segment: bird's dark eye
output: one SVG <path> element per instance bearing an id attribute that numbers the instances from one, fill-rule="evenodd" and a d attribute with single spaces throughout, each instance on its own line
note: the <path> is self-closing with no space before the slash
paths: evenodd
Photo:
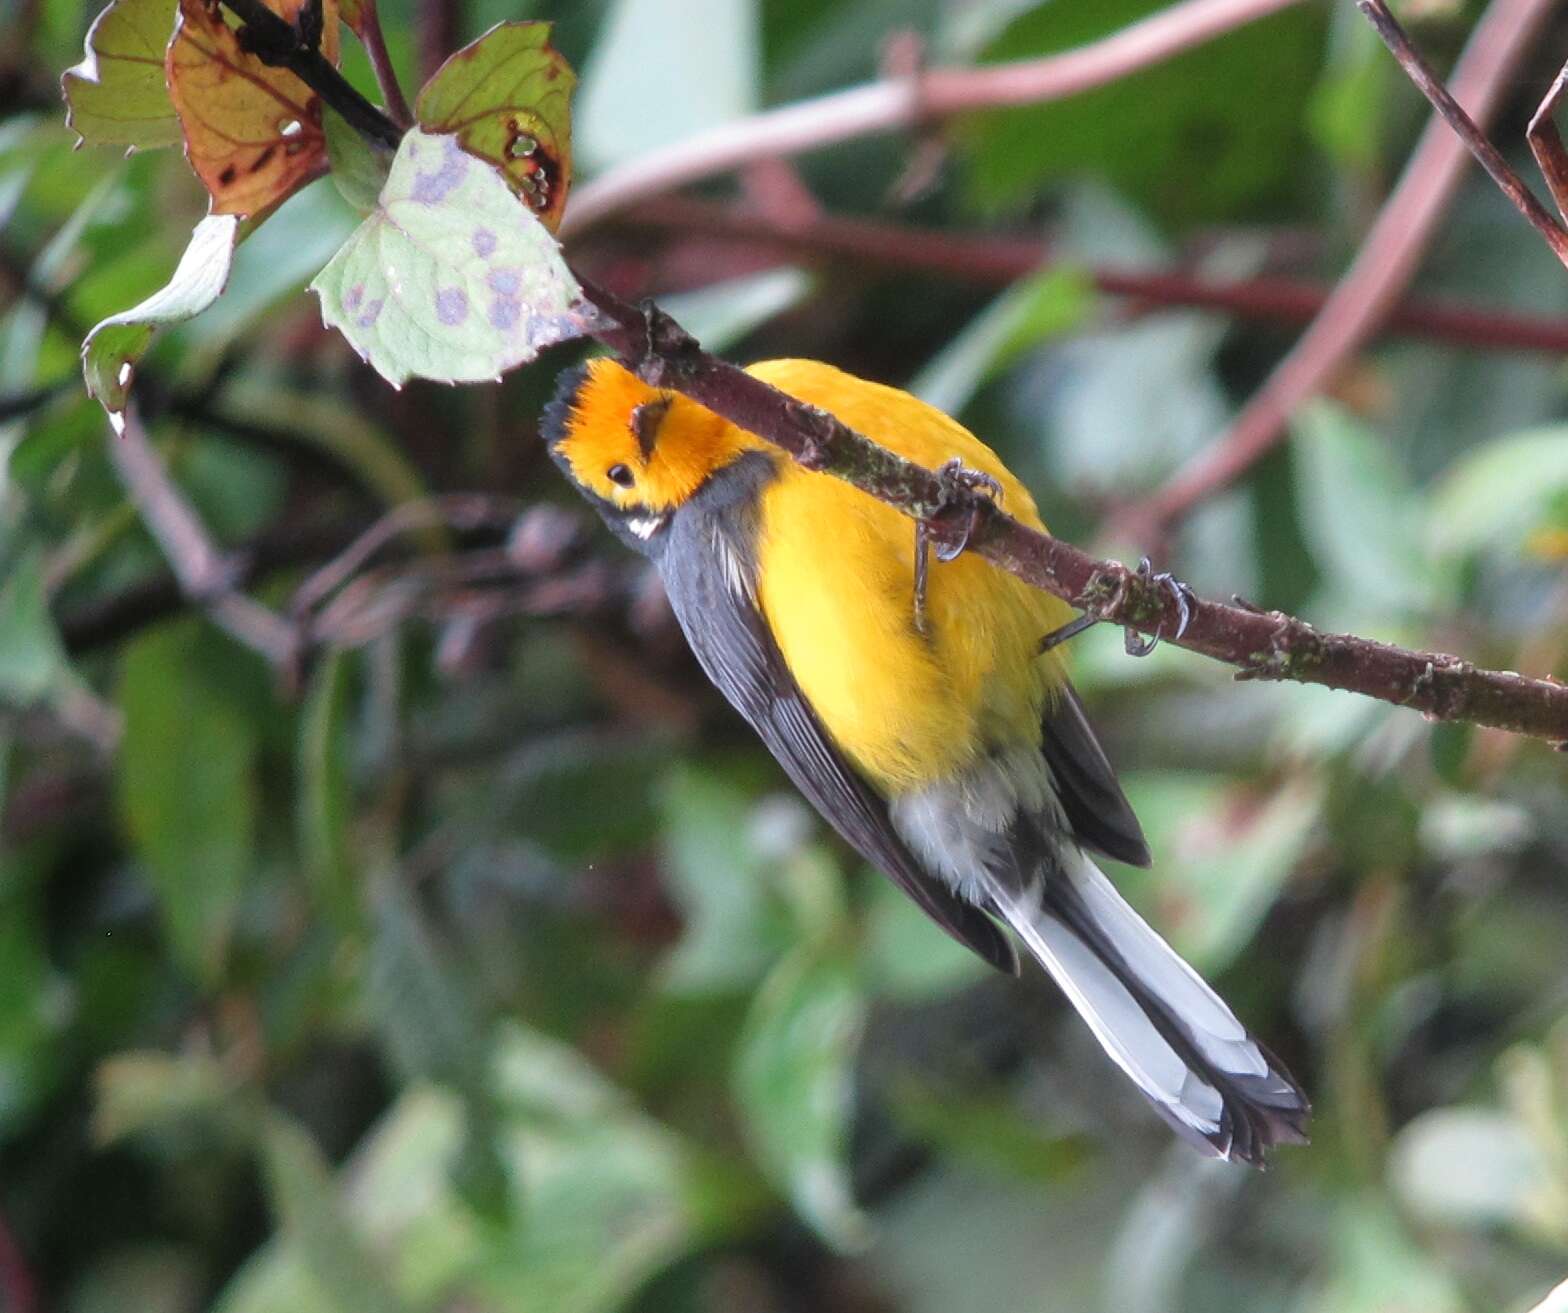
<path id="1" fill-rule="evenodd" d="M 607 472 L 607 477 L 616 484 L 624 488 L 630 488 L 635 483 L 635 476 L 627 465 L 618 463 L 610 467 Z"/>

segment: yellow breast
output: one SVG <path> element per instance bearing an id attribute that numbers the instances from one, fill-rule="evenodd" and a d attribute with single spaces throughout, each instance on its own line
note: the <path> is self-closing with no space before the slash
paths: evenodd
<path id="1" fill-rule="evenodd" d="M 839 746 L 876 786 L 890 794 L 950 775 L 992 745 L 1039 741 L 1043 703 L 1064 675 L 1059 656 L 1035 657 L 1040 638 L 1073 617 L 1071 607 L 970 554 L 945 564 L 931 557 L 924 634 L 914 624 L 914 525 L 907 517 L 837 479 L 785 462 L 763 497 L 759 537 L 759 601 L 794 678 Z M 1031 497 L 989 448 L 948 417 L 901 391 L 862 381 L 816 361 L 784 360 L 755 364 L 750 372 L 796 397 L 819 406 L 875 441 L 933 470 L 953 457 L 1001 482 L 1004 509 L 1031 526 L 1043 528 Z"/>

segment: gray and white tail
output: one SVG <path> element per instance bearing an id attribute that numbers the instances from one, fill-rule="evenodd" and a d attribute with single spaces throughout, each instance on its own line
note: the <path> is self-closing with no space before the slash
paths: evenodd
<path id="1" fill-rule="evenodd" d="M 1065 844 L 1050 869 L 1020 889 L 1007 890 L 1002 880 L 987 879 L 989 900 L 1068 996 L 1109 1055 L 1126 1072 L 1181 1137 L 1212 1155 L 1261 1165 L 1271 1144 L 1304 1142 L 1309 1103 L 1289 1072 L 1248 1033 L 1225 1003 L 1127 903 L 1088 857 Z"/>

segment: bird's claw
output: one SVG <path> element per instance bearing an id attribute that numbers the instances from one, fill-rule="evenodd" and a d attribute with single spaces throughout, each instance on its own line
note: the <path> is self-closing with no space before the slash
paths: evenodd
<path id="1" fill-rule="evenodd" d="M 1178 641 L 1185 633 L 1191 620 L 1191 603 L 1196 600 L 1189 586 L 1168 572 L 1153 573 L 1149 557 L 1144 557 L 1140 561 L 1137 573 L 1141 579 L 1165 587 L 1171 594 L 1176 604 L 1178 617 L 1175 632 L 1168 637 Z M 1165 636 L 1158 627 L 1152 636 L 1145 638 L 1129 626 L 1124 632 L 1124 649 L 1129 656 L 1144 657 L 1152 653 Z"/>
<path id="2" fill-rule="evenodd" d="M 942 489 L 939 514 L 959 506 L 966 506 L 968 513 L 956 543 L 942 540 L 932 522 L 923 520 L 916 523 L 914 573 L 914 621 L 916 630 L 923 635 L 927 633 L 926 599 L 928 574 L 928 553 L 933 551 L 939 561 L 951 562 L 966 550 L 977 525 L 980 513 L 979 497 L 983 495 L 994 502 L 1000 500 L 1003 490 L 998 480 L 982 472 L 968 469 L 955 456 L 938 469 L 937 477 Z"/>
<path id="3" fill-rule="evenodd" d="M 938 560 L 946 562 L 954 560 L 966 550 L 976 528 L 980 514 L 978 497 L 982 495 L 994 503 L 1001 500 L 1003 489 L 999 481 L 991 475 L 964 466 L 959 458 L 955 457 L 943 464 L 936 474 L 942 486 L 943 509 L 966 503 L 968 512 L 963 528 L 956 543 L 938 542 L 933 546 Z"/>

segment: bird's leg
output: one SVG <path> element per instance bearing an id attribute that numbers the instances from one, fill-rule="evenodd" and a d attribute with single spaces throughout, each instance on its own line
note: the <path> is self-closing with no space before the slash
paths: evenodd
<path id="1" fill-rule="evenodd" d="M 914 573 L 914 620 L 917 631 L 924 635 L 927 631 L 926 601 L 930 554 L 933 549 L 939 561 L 953 561 L 966 550 L 978 524 L 981 495 L 996 502 L 1003 495 L 1000 483 L 992 476 L 966 468 L 956 456 L 936 471 L 941 487 L 941 498 L 935 517 L 916 521 Z M 945 541 L 932 521 L 954 509 L 967 511 L 963 526 L 955 542 Z"/>
<path id="2" fill-rule="evenodd" d="M 1041 655 L 1070 640 L 1099 622 L 1098 617 L 1086 613 L 1048 633 L 1038 642 L 1037 655 Z"/>
<path id="3" fill-rule="evenodd" d="M 1177 605 L 1178 620 L 1173 639 L 1180 639 L 1186 631 L 1191 619 L 1190 601 L 1194 600 L 1192 590 L 1184 583 L 1168 572 L 1153 574 L 1149 557 L 1143 557 L 1137 572 L 1140 578 L 1167 588 L 1171 593 Z M 1157 627 L 1154 636 L 1143 639 L 1133 628 L 1129 627 L 1124 630 L 1124 647 L 1127 654 L 1136 657 L 1147 656 L 1156 648 L 1164 636 Z"/>

